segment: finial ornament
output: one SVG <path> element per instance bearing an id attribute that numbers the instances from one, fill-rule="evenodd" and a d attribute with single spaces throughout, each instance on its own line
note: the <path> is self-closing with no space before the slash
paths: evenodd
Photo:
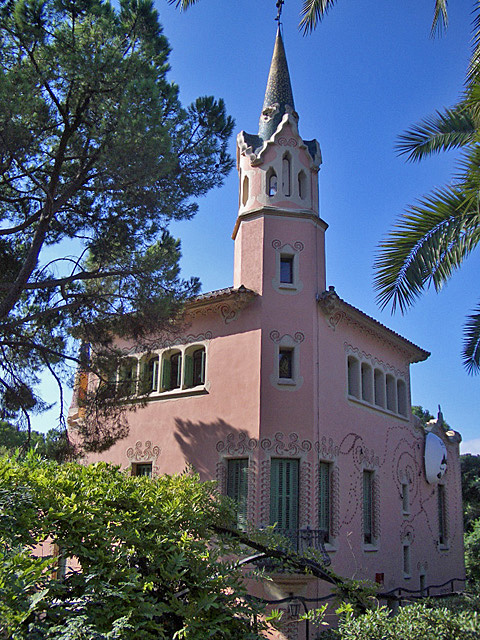
<path id="1" fill-rule="evenodd" d="M 281 15 L 283 7 L 284 1 L 285 0 L 277 0 L 276 5 L 277 11 L 277 15 L 275 18 L 275 19 L 280 27 L 281 24 Z"/>

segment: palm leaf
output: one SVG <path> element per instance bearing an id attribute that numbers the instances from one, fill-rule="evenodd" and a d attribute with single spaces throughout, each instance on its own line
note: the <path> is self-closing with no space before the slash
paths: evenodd
<path id="1" fill-rule="evenodd" d="M 480 240 L 480 217 L 476 202 L 460 187 L 452 187 L 437 190 L 404 213 L 388 237 L 379 245 L 379 253 L 374 266 L 376 273 L 373 286 L 379 292 L 377 299 L 382 309 L 390 304 L 393 312 L 399 307 L 402 313 L 414 303 L 424 289 L 432 283 L 437 291 L 460 265 Z"/>
<path id="2" fill-rule="evenodd" d="M 480 373 L 480 303 L 471 315 L 467 316 L 467 320 L 464 329 L 463 356 L 463 361 L 467 371 L 471 374 Z"/>
<path id="3" fill-rule="evenodd" d="M 186 10 L 190 7 L 194 5 L 199 1 L 197 0 L 168 0 L 168 3 L 173 5 L 174 4 L 176 8 L 178 8 L 182 11 Z"/>
<path id="4" fill-rule="evenodd" d="M 438 111 L 434 114 L 400 135 L 396 148 L 400 155 L 408 154 L 407 161 L 418 161 L 429 155 L 468 145 L 474 140 L 476 131 L 475 123 L 468 109 L 464 104 L 460 103 L 451 109 L 446 109 L 442 112 Z"/>
<path id="5" fill-rule="evenodd" d="M 448 17 L 447 8 L 448 0 L 435 0 L 434 12 L 434 16 L 431 29 L 431 35 L 435 35 L 436 32 L 442 31 L 447 28 L 448 24 Z"/>
<path id="6" fill-rule="evenodd" d="M 303 30 L 304 35 L 312 32 L 322 20 L 323 18 L 334 5 L 337 0 L 304 0 L 304 2 L 301 13 L 302 17 L 299 27 Z"/>
<path id="7" fill-rule="evenodd" d="M 471 88 L 472 83 L 477 82 L 479 77 L 480 63 L 480 0 L 476 0 L 473 12 L 472 31 L 472 54 L 467 74 L 467 87 Z"/>

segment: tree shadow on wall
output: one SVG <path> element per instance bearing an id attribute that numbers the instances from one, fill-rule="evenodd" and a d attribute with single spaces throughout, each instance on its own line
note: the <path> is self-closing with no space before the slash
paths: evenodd
<path id="1" fill-rule="evenodd" d="M 215 472 L 220 452 L 227 452 L 227 447 L 233 436 L 236 442 L 240 439 L 248 441 L 249 436 L 246 431 L 236 429 L 230 424 L 221 419 L 213 422 L 192 421 L 175 418 L 176 430 L 174 435 L 188 463 L 192 465 L 199 474 L 202 480 L 215 479 Z"/>

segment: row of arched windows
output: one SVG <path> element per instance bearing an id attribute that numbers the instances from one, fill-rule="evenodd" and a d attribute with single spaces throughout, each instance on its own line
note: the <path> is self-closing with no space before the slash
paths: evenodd
<path id="1" fill-rule="evenodd" d="M 347 360 L 348 380 L 348 395 L 370 404 L 404 416 L 408 416 L 407 401 L 407 387 L 405 381 L 401 378 L 397 378 L 391 373 L 385 373 L 382 368 L 374 367 L 369 363 L 364 361 L 360 361 L 356 356 L 349 355 Z"/>
<path id="2" fill-rule="evenodd" d="M 170 391 L 176 389 L 187 389 L 196 387 L 205 383 L 206 356 L 205 346 L 194 345 L 183 349 L 171 349 L 164 351 L 160 354 L 156 353 L 137 358 L 132 356 L 125 358 L 118 370 L 116 377 L 116 381 L 120 394 L 125 396 L 140 395 Z"/>
<path id="3" fill-rule="evenodd" d="M 295 187 L 293 183 L 294 175 L 292 168 L 292 159 L 290 154 L 286 152 L 283 157 L 282 161 L 281 176 L 281 194 L 285 197 L 290 197 L 294 195 Z M 277 195 L 279 191 L 279 177 L 275 169 L 271 166 L 266 173 L 266 196 L 273 197 Z M 304 200 L 307 196 L 307 175 L 302 168 L 296 175 L 296 190 L 300 199 Z M 245 206 L 249 197 L 249 177 L 245 174 L 241 187 L 241 198 L 242 206 Z"/>

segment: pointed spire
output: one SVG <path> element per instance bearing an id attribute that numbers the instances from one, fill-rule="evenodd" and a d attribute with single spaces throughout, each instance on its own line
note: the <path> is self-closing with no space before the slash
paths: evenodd
<path id="1" fill-rule="evenodd" d="M 294 112 L 294 101 L 284 46 L 280 31 L 278 27 L 272 60 L 268 78 L 262 113 L 259 124 L 259 136 L 265 141 L 269 139 L 275 132 L 283 116 L 287 111 Z"/>

